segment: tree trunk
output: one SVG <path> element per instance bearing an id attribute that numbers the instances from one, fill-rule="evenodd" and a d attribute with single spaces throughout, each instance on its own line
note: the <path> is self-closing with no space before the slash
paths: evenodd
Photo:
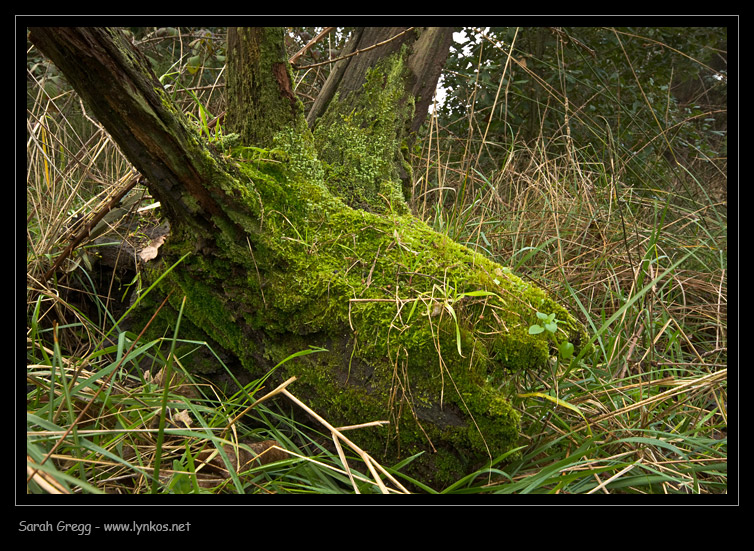
<path id="1" fill-rule="evenodd" d="M 183 261 L 162 280 L 160 288 L 177 306 L 186 295 L 185 316 L 258 377 L 297 351 L 316 345 L 330 352 L 300 357 L 277 368 L 275 378 L 298 377 L 294 391 L 335 426 L 389 419 L 387 427 L 360 430 L 350 438 L 388 464 L 420 452 L 427 452 L 407 467 L 413 475 L 438 487 L 512 448 L 518 437 L 520 417 L 509 401 L 511 372 L 545 366 L 552 346 L 568 340 L 578 347 L 586 332 L 574 318 L 539 289 L 514 276 L 509 270 L 437 233 L 408 213 L 400 187 L 400 150 L 417 120 L 416 107 L 427 99 L 439 56 L 433 49 L 448 39 L 434 29 L 411 30 L 393 43 L 353 56 L 341 75 L 337 101 L 332 94 L 310 133 L 298 101 L 291 93 L 289 70 L 282 57 L 283 32 L 269 29 L 241 29 L 229 31 L 228 125 L 243 141 L 230 159 L 223 161 L 175 109 L 146 61 L 118 31 L 99 29 L 34 28 L 29 38 L 56 63 L 140 172 L 172 223 L 172 235 L 160 250 L 163 265 L 149 268 L 153 278 L 182 257 Z M 550 339 L 527 333 L 538 312 L 557 314 L 558 330 Z M 357 32 L 352 52 L 368 47 L 370 28 Z M 357 58 L 370 52 L 377 56 L 367 64 Z"/>
<path id="2" fill-rule="evenodd" d="M 248 145 L 270 145 L 275 134 L 287 126 L 294 126 L 299 123 L 303 113 L 302 106 L 293 93 L 284 43 L 283 28 L 243 28 L 229 27 L 227 42 L 228 63 L 227 72 L 227 85 L 229 105 L 225 119 L 226 128 L 231 132 L 239 134 L 241 143 Z"/>
<path id="3" fill-rule="evenodd" d="M 218 230 L 220 226 L 230 228 L 234 226 L 225 210 L 228 202 L 222 188 L 234 179 L 224 166 L 199 138 L 195 129 L 179 114 L 153 72 L 148 61 L 119 30 L 103 28 L 42 27 L 31 29 L 30 40 L 57 65 L 80 96 L 92 109 L 96 116 L 139 172 L 148 178 L 150 191 L 160 202 L 167 218 L 175 225 L 191 227 L 202 239 L 210 239 Z"/>
<path id="4" fill-rule="evenodd" d="M 409 151 L 418 130 L 425 119 L 452 40 L 452 28 L 379 27 L 356 29 L 343 51 L 342 60 L 337 63 L 307 116 L 307 122 L 313 128 L 320 160 L 335 168 L 328 177 L 330 188 L 350 206 L 376 212 L 408 212 L 404 199 L 410 195 L 412 179 L 410 167 L 403 153 Z"/>
<path id="5" fill-rule="evenodd" d="M 381 60 L 399 51 L 404 45 L 410 49 L 406 87 L 409 96 L 416 99 L 416 108 L 413 117 L 409 119 L 409 131 L 415 133 L 424 122 L 452 41 L 453 29 L 448 27 L 424 28 L 389 27 L 357 28 L 341 54 L 345 58 L 337 63 L 307 116 L 307 121 L 312 128 L 323 114 L 337 91 L 343 97 L 350 92 L 359 92 L 363 86 L 367 72 Z M 357 55 L 352 55 L 358 51 L 363 51 Z M 374 48 L 377 43 L 382 45 Z"/>

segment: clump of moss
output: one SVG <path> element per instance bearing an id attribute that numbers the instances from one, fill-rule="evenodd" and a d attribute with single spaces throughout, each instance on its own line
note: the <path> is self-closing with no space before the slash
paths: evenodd
<path id="1" fill-rule="evenodd" d="M 504 385 L 511 372 L 543 367 L 550 356 L 547 340 L 527 334 L 539 311 L 555 312 L 561 323 L 556 339 L 566 339 L 578 346 L 586 334 L 578 322 L 540 289 L 521 280 L 505 268 L 433 231 L 426 224 L 406 213 L 390 152 L 398 150 L 394 119 L 373 120 L 376 115 L 394 117 L 399 106 L 393 82 L 403 73 L 400 55 L 392 66 L 376 68 L 368 77 L 367 105 L 345 114 L 337 109 L 312 137 L 304 127 L 279 131 L 268 150 L 255 148 L 253 156 L 237 159 L 234 178 L 225 179 L 213 189 L 227 207 L 215 223 L 224 230 L 201 244 L 189 226 L 179 227 L 163 249 L 165 263 L 191 253 L 163 283 L 162 290 L 180 289 L 172 296 L 176 306 L 186 294 L 185 316 L 259 376 L 291 354 L 309 346 L 326 347 L 331 353 L 306 356 L 279 367 L 276 377 L 298 376 L 297 393 L 332 423 L 343 425 L 388 418 L 390 426 L 359 432 L 352 439 L 390 463 L 421 451 L 425 452 L 413 467 L 425 480 L 440 484 L 511 449 L 519 435 L 519 416 L 511 404 Z M 342 144 L 328 148 L 325 139 Z"/>
<path id="2" fill-rule="evenodd" d="M 403 121 L 410 120 L 413 110 L 413 102 L 405 99 L 403 80 L 405 76 L 405 49 L 378 64 L 367 72 L 363 88 L 358 95 L 358 101 L 353 99 L 353 92 L 343 99 L 336 95 L 321 119 L 317 123 L 314 133 L 314 144 L 326 172 L 325 177 L 329 189 L 352 207 L 377 212 L 391 211 L 401 213 L 408 212 L 401 188 L 398 168 L 401 164 L 400 152 Z"/>
<path id="3" fill-rule="evenodd" d="M 279 378 L 295 376 L 310 405 L 334 423 L 347 424 L 389 418 L 391 425 L 353 436 L 363 447 L 393 460 L 421 450 L 428 452 L 416 466 L 436 472 L 438 464 L 468 467 L 505 452 L 516 443 L 520 420 L 500 384 L 513 371 L 544 366 L 549 355 L 546 341 L 527 334 L 537 310 L 558 308 L 545 294 L 484 257 L 449 240 L 410 215 L 379 215 L 347 207 L 318 182 L 304 179 L 273 160 L 243 164 L 237 189 L 227 193 L 248 198 L 250 213 L 233 213 L 233 221 L 244 226 L 254 242 L 221 240 L 214 255 L 191 255 L 171 279 L 188 298 L 185 315 L 241 360 L 248 369 L 258 373 L 308 345 L 327 347 L 332 354 L 319 354 L 280 368 Z M 174 254 L 189 250 L 194 245 L 175 236 L 171 246 Z M 560 307 L 558 319 L 571 319 Z M 443 471 L 448 478 L 458 470 Z M 576 339 L 575 331 L 565 338 Z"/>

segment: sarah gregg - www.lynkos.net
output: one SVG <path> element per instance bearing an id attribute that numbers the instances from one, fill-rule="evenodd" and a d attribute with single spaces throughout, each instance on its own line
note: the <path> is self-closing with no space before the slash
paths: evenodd
<path id="1" fill-rule="evenodd" d="M 163 523 L 151 522 L 141 523 L 136 521 L 116 523 L 73 523 L 64 521 L 54 522 L 49 521 L 37 522 L 22 521 L 18 525 L 18 532 L 37 533 L 62 533 L 85 536 L 90 535 L 94 532 L 119 532 L 135 534 L 163 533 L 176 532 L 189 532 L 191 528 L 191 522 L 175 523 Z"/>

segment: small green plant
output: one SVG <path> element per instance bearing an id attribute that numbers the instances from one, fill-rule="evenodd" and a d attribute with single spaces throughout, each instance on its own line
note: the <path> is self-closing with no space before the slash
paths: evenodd
<path id="1" fill-rule="evenodd" d="M 540 334 L 546 331 L 551 335 L 554 336 L 557 331 L 557 325 L 559 321 L 555 317 L 555 313 L 545 314 L 541 312 L 535 313 L 542 324 L 534 324 L 529 327 L 529 335 L 535 335 Z M 574 345 L 570 342 L 566 341 L 558 344 L 559 355 L 561 359 L 567 361 L 572 357 L 574 350 Z"/>
<path id="2" fill-rule="evenodd" d="M 534 324 L 529 328 L 529 334 L 532 335 L 540 334 L 546 331 L 554 335 L 557 330 L 557 324 L 559 320 L 556 320 L 554 313 L 548 315 L 541 312 L 536 312 L 537 318 L 543 322 L 542 325 Z"/>

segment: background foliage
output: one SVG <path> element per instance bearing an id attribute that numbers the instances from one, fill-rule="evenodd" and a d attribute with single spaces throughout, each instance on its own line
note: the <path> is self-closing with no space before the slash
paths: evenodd
<path id="1" fill-rule="evenodd" d="M 471 109 L 489 122 L 488 136 L 494 141 L 505 141 L 511 133 L 520 135 L 525 142 L 531 142 L 541 135 L 556 144 L 567 128 L 571 139 L 580 144 L 602 140 L 607 126 L 622 154 L 635 152 L 632 163 L 638 166 L 657 153 L 678 154 L 684 159 L 697 156 L 715 159 L 725 156 L 727 68 L 727 29 L 723 27 L 693 28 L 681 27 L 649 28 L 513 28 L 467 29 L 462 32 L 465 42 L 449 57 L 443 83 L 449 94 L 441 109 L 441 124 L 457 134 L 463 133 L 465 116 Z M 498 87 L 503 87 L 505 99 L 495 97 Z M 506 64 L 511 66 L 504 76 Z"/>

